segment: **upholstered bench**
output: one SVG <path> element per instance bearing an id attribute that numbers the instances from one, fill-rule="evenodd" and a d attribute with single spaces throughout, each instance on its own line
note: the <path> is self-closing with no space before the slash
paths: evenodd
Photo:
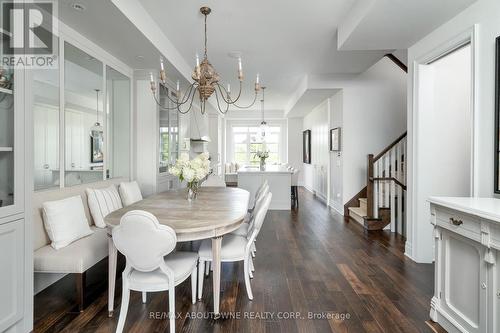
<path id="1" fill-rule="evenodd" d="M 117 185 L 126 180 L 122 178 L 108 180 L 94 183 L 64 188 L 60 188 L 43 191 L 35 192 L 33 198 L 33 206 L 34 212 L 33 217 L 34 239 L 34 272 L 39 273 L 71 273 L 76 275 L 76 281 L 77 301 L 80 312 L 83 310 L 84 300 L 84 294 L 86 271 L 100 261 L 108 256 L 108 237 L 106 228 L 99 228 L 95 226 L 89 209 L 87 198 L 86 189 L 91 188 L 99 189 L 108 187 L 112 185 Z M 42 208 L 44 202 L 59 200 L 72 197 L 77 195 L 81 196 L 86 217 L 93 232 L 91 235 L 81 238 L 66 246 L 57 250 L 50 245 L 51 242 L 44 227 Z"/>

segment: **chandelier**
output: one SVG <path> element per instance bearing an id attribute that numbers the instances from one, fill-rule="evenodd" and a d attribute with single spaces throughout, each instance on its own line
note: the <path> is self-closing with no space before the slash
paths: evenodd
<path id="1" fill-rule="evenodd" d="M 214 94 L 218 110 L 223 114 L 227 113 L 231 105 L 242 109 L 249 108 L 255 104 L 258 93 L 261 89 L 260 84 L 259 74 L 256 76 L 253 101 L 247 105 L 241 105 L 237 104 L 241 96 L 243 80 L 242 59 L 238 56 L 238 70 L 239 90 L 235 99 L 231 95 L 231 88 L 228 83 L 226 88 L 219 83 L 220 78 L 214 67 L 208 62 L 207 49 L 207 17 L 211 12 L 210 7 L 201 7 L 200 11 L 204 16 L 204 57 L 200 64 L 198 55 L 196 55 L 196 65 L 192 74 L 193 81 L 182 95 L 180 90 L 179 81 L 177 81 L 176 93 L 174 98 L 170 97 L 166 83 L 167 76 L 164 67 L 163 58 L 160 62 L 159 85 L 160 89 L 165 89 L 167 97 L 173 105 L 173 107 L 163 105 L 158 99 L 156 92 L 157 86 L 152 73 L 150 74 L 151 78 L 151 88 L 155 101 L 162 109 L 169 110 L 176 110 L 183 114 L 188 113 L 192 107 L 194 98 L 197 92 L 199 97 L 201 113 L 204 114 L 206 110 L 206 101 Z"/>

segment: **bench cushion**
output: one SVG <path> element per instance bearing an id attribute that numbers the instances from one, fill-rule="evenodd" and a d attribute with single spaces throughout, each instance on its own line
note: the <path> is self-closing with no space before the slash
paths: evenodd
<path id="1" fill-rule="evenodd" d="M 90 188 L 86 189 L 88 200 L 88 205 L 93 219 L 96 226 L 102 228 L 106 228 L 106 223 L 105 225 L 104 219 L 107 215 L 123 207 L 120 196 L 117 190 L 115 185 L 111 185 L 110 187 L 99 189 Z"/>
<path id="2" fill-rule="evenodd" d="M 97 228 L 93 226 L 91 228 L 93 232 L 91 235 L 84 237 L 61 249 L 56 250 L 49 245 L 42 247 L 35 251 L 34 256 L 34 271 L 48 273 L 83 273 L 98 262 L 108 256 L 108 238 L 106 229 Z"/>
<path id="3" fill-rule="evenodd" d="M 84 207 L 80 196 L 74 196 L 60 200 L 43 202 L 43 217 L 45 228 L 51 240 L 51 245 L 54 249 L 58 250 L 83 237 L 90 235 L 92 232 L 90 228 L 84 211 Z"/>
<path id="4" fill-rule="evenodd" d="M 138 183 L 135 181 L 131 182 L 124 182 L 120 183 L 119 192 L 124 206 L 128 206 L 143 199 Z"/>

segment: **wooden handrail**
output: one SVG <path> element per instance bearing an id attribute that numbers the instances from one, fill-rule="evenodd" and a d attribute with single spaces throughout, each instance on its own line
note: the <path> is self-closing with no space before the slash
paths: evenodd
<path id="1" fill-rule="evenodd" d="M 408 73 L 408 69 L 406 65 L 399 59 L 393 54 L 385 54 L 384 56 L 388 58 L 392 61 L 399 67 L 404 71 L 407 73 Z"/>
<path id="2" fill-rule="evenodd" d="M 375 177 L 377 178 L 372 177 L 371 180 L 374 181 L 393 181 L 398 185 L 404 190 L 408 189 L 407 188 L 402 182 L 397 179 L 393 177 Z"/>
<path id="3" fill-rule="evenodd" d="M 376 162 L 396 145 L 407 136 L 407 132 L 404 132 L 404 133 L 388 146 L 381 152 L 377 155 L 374 157 L 373 162 Z"/>

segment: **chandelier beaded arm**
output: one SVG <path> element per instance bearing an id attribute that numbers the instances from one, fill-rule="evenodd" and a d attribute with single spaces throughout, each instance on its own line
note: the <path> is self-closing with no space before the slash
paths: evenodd
<path id="1" fill-rule="evenodd" d="M 239 90 L 236 98 L 232 99 L 229 84 L 227 91 L 219 82 L 220 78 L 214 67 L 210 63 L 208 59 L 207 44 L 208 39 L 207 34 L 207 17 L 211 12 L 210 7 L 201 7 L 200 11 L 204 16 L 204 56 L 201 64 L 197 55 L 196 58 L 196 65 L 191 76 L 193 81 L 181 97 L 179 83 L 177 83 L 177 98 L 171 98 L 167 92 L 167 97 L 170 102 L 175 104 L 172 108 L 161 104 L 156 95 L 156 85 L 152 72 L 151 75 L 151 90 L 154 96 L 155 101 L 163 110 L 172 110 L 177 109 L 180 113 L 185 114 L 192 108 L 194 97 L 197 91 L 200 101 L 200 105 L 201 113 L 204 114 L 206 110 L 206 102 L 214 93 L 219 112 L 223 114 L 227 113 L 231 105 L 237 108 L 243 109 L 247 109 L 254 105 L 257 100 L 257 96 L 260 90 L 259 75 L 257 74 L 255 85 L 255 91 L 253 100 L 250 104 L 242 106 L 237 104 L 241 96 L 242 90 L 243 75 L 241 58 L 238 58 L 238 70 Z M 160 83 L 160 89 L 168 89 L 166 86 L 166 75 L 163 62 L 161 58 Z M 190 103 L 186 111 L 180 108 L 187 103 Z M 224 101 L 226 107 L 221 107 L 220 98 Z"/>

